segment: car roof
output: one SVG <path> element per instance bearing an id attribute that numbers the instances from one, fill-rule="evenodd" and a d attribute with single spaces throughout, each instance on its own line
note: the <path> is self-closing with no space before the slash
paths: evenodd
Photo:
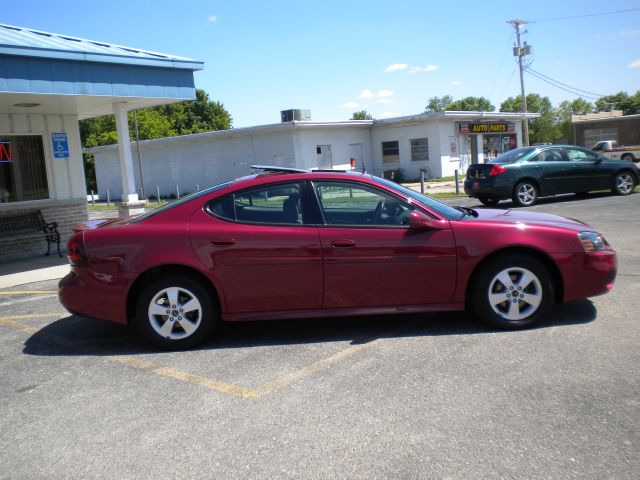
<path id="1" fill-rule="evenodd" d="M 233 180 L 232 185 L 236 187 L 246 184 L 246 185 L 268 183 L 275 181 L 290 179 L 293 181 L 320 179 L 351 180 L 364 180 L 369 183 L 372 179 L 372 176 L 366 172 L 339 170 L 316 169 L 312 170 L 294 168 L 277 166 L 257 165 L 250 166 L 260 172 Z"/>

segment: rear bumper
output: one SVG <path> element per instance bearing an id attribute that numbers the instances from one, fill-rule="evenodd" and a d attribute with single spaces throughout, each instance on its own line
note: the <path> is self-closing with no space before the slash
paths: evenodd
<path id="1" fill-rule="evenodd" d="M 464 183 L 464 188 L 465 194 L 475 198 L 482 197 L 504 199 L 510 198 L 512 191 L 512 185 L 496 185 L 494 179 L 466 179 Z"/>
<path id="2" fill-rule="evenodd" d="M 122 324 L 128 324 L 126 303 L 128 290 L 134 279 L 134 274 L 125 274 L 109 275 L 96 273 L 87 268 L 79 267 L 74 267 L 71 273 L 61 279 L 58 285 L 58 297 L 61 304 L 72 313 L 107 321 Z"/>

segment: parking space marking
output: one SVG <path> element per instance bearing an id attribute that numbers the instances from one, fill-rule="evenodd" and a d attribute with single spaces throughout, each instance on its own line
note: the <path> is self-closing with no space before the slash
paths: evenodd
<path id="1" fill-rule="evenodd" d="M 181 371 L 168 367 L 141 360 L 130 356 L 110 356 L 109 359 L 129 366 L 151 372 L 161 376 L 168 377 L 188 383 L 202 386 L 225 393 L 246 398 L 257 397 L 256 391 L 236 386 L 201 376 Z"/>
<path id="2" fill-rule="evenodd" d="M 378 339 L 374 339 L 369 342 L 349 347 L 333 355 L 267 383 L 256 389 L 250 389 L 230 384 L 143 360 L 127 355 L 111 355 L 105 356 L 108 360 L 159 375 L 195 385 L 202 386 L 220 392 L 243 398 L 257 398 L 265 396 L 332 366 L 354 355 L 375 345 Z M 30 334 L 34 334 L 40 332 L 43 337 L 65 347 L 80 351 L 87 352 L 87 346 L 77 342 L 73 342 L 65 338 L 55 334 L 41 332 L 40 328 L 26 325 L 17 321 L 26 319 L 54 317 L 59 316 L 70 315 L 66 312 L 58 313 L 7 316 L 0 316 L 0 324 Z"/>
<path id="3" fill-rule="evenodd" d="M 319 371 L 330 367 L 357 353 L 370 348 L 377 342 L 375 340 L 367 343 L 353 346 L 345 349 L 325 359 L 319 361 L 309 366 L 286 375 L 278 379 L 264 385 L 257 390 L 258 396 L 265 396 L 284 387 L 310 376 Z"/>

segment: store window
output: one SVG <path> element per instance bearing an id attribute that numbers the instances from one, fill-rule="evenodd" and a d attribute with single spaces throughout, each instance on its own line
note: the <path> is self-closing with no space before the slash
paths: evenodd
<path id="1" fill-rule="evenodd" d="M 42 136 L 0 136 L 0 203 L 16 202 L 33 200 L 48 199 L 49 193 Z"/>
<path id="2" fill-rule="evenodd" d="M 429 161 L 428 142 L 428 138 L 420 138 L 416 139 L 410 139 L 411 155 L 411 162 Z"/>
<path id="3" fill-rule="evenodd" d="M 388 141 L 386 142 L 382 142 L 382 151 L 383 163 L 399 163 L 400 160 L 399 155 L 399 141 Z"/>

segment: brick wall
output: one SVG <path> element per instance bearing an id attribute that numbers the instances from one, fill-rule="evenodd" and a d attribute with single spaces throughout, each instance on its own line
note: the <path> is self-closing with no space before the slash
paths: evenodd
<path id="1" fill-rule="evenodd" d="M 61 250 L 64 255 L 66 248 L 66 243 L 72 232 L 72 226 L 88 220 L 87 203 L 83 200 L 64 200 L 62 201 L 44 201 L 10 204 L 3 204 L 0 208 L 0 216 L 7 216 L 40 209 L 46 222 L 58 222 L 58 230 L 61 236 Z M 0 263 L 16 259 L 42 255 L 46 253 L 47 244 L 44 234 L 31 236 L 4 234 L 0 235 Z M 57 255 L 54 244 L 52 246 L 52 254 Z"/>

